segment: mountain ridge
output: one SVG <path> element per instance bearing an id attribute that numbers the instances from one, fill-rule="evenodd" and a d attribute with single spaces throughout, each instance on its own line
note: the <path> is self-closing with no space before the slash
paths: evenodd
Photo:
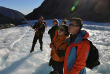
<path id="1" fill-rule="evenodd" d="M 76 1 L 78 0 L 59 0 L 61 1 L 57 0 L 44 0 L 44 2 L 40 5 L 42 6 L 40 6 L 32 11 L 32 12 L 27 15 L 26 14 L 26 18 L 30 20 L 34 19 L 38 19 L 40 16 L 44 16 L 45 19 L 53 19 L 55 18 L 62 19 L 66 18 L 69 19 L 73 17 L 77 17 L 81 18 L 86 21 L 102 22 L 110 22 L 110 9 L 109 11 L 110 4 L 109 6 L 110 1 L 108 0 L 79 0 L 79 2 L 74 11 L 71 11 L 72 6 L 74 6 Z"/>
<path id="2" fill-rule="evenodd" d="M 20 14 L 24 16 L 22 13 L 16 10 L 15 10 L 8 8 L 0 6 L 0 29 L 5 28 L 11 27 L 13 23 L 13 27 L 14 26 L 18 25 L 23 24 L 21 23 L 22 19 L 20 15 Z"/>

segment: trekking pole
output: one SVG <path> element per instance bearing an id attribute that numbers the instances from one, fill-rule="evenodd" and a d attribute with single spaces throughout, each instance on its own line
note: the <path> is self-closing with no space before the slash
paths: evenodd
<path id="1" fill-rule="evenodd" d="M 33 28 L 32 24 L 22 15 L 20 14 L 21 17 Z"/>

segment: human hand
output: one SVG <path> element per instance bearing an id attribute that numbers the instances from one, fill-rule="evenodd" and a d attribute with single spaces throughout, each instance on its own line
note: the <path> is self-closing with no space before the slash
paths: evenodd
<path id="1" fill-rule="evenodd" d="M 52 50 L 55 50 L 55 46 L 52 44 L 51 46 Z"/>
<path id="2" fill-rule="evenodd" d="M 38 32 L 38 29 L 35 29 L 36 32 Z"/>

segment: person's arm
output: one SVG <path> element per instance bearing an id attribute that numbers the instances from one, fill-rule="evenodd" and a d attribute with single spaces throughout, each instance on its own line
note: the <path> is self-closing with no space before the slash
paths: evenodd
<path id="1" fill-rule="evenodd" d="M 45 28 L 47 28 L 47 22 L 45 21 L 44 20 Z"/>
<path id="2" fill-rule="evenodd" d="M 50 45 L 51 51 L 50 56 L 52 56 L 54 51 L 56 50 L 54 44 L 54 42 L 51 42 Z"/>
<path id="3" fill-rule="evenodd" d="M 55 41 L 58 35 L 58 32 L 56 30 L 55 35 L 51 43 L 50 44 L 50 49 L 53 44 L 54 46 L 54 41 Z"/>
<path id="4" fill-rule="evenodd" d="M 77 55 L 76 60 L 73 66 L 73 67 L 69 72 L 69 74 L 78 74 L 86 65 L 86 61 L 87 57 L 90 47 L 89 42 L 88 41 L 84 41 L 82 44 L 83 46 L 82 47 L 78 47 L 77 51 Z M 74 54 L 73 53 L 73 55 L 74 55 Z"/>
<path id="5" fill-rule="evenodd" d="M 65 56 L 65 52 L 68 45 L 68 44 L 69 43 L 65 42 L 59 47 L 61 48 L 57 49 L 57 53 L 59 57 L 61 57 Z"/>
<path id="6" fill-rule="evenodd" d="M 51 46 L 52 50 L 56 50 L 56 49 L 54 45 L 55 44 L 51 44 Z"/>
<path id="7" fill-rule="evenodd" d="M 50 29 L 49 28 L 48 34 L 51 34 L 52 33 L 53 27 Z"/>
<path id="8" fill-rule="evenodd" d="M 35 25 L 31 27 L 34 29 L 38 28 L 37 27 L 38 22 L 37 22 L 34 24 Z"/>
<path id="9" fill-rule="evenodd" d="M 34 28 L 32 27 L 34 26 L 30 25 L 32 29 Z"/>
<path id="10" fill-rule="evenodd" d="M 51 29 L 49 29 L 48 34 L 52 33 L 51 32 Z"/>

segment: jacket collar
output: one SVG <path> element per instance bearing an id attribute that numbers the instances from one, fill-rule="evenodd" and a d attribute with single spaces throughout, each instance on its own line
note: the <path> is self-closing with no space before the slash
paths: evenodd
<path id="1" fill-rule="evenodd" d="M 87 39 L 89 37 L 89 33 L 87 31 L 83 30 L 81 30 L 78 34 L 75 39 L 72 43 L 79 43 L 83 40 L 81 39 Z"/>

